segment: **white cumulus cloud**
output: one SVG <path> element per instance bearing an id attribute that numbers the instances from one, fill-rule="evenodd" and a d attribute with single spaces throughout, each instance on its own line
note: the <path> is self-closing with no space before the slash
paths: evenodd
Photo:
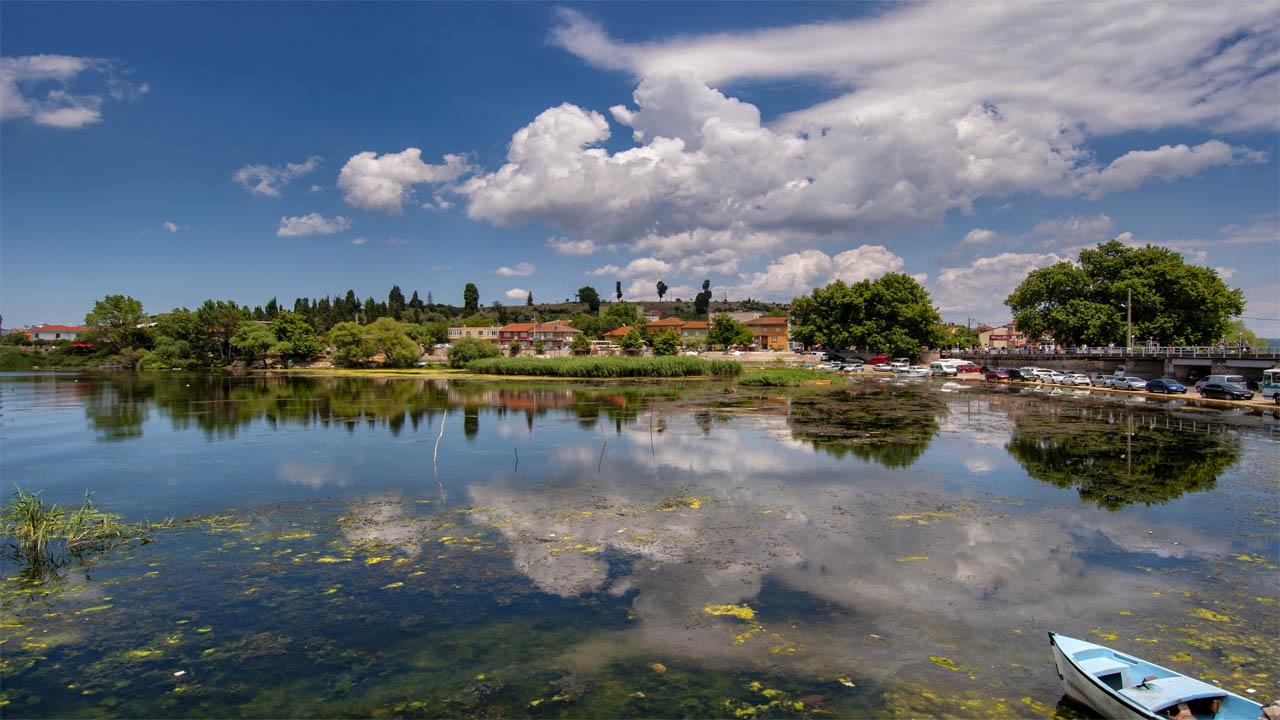
<path id="1" fill-rule="evenodd" d="M 536 270 L 535 266 L 531 263 L 527 261 L 521 261 L 512 267 L 502 266 L 493 271 L 494 273 L 501 276 L 514 277 L 521 277 L 533 275 Z"/>
<path id="2" fill-rule="evenodd" d="M 822 286 L 838 279 L 850 283 L 874 279 L 888 273 L 902 271 L 904 260 L 883 246 L 875 245 L 864 245 L 830 256 L 820 250 L 810 249 L 782 256 L 769 264 L 764 271 L 742 275 L 739 283 L 728 290 L 730 296 L 787 300 L 811 292 L 814 287 Z"/>
<path id="3" fill-rule="evenodd" d="M 249 193 L 272 197 L 278 197 L 282 188 L 293 180 L 316 169 L 322 160 L 319 156 L 312 156 L 299 163 L 287 163 L 282 166 L 271 166 L 263 164 L 251 164 L 240 168 L 232 176 L 234 181 Z M 315 192 L 320 187 L 312 185 L 311 191 Z"/>
<path id="4" fill-rule="evenodd" d="M 286 237 L 294 237 L 318 235 L 331 235 L 351 227 L 351 220 L 342 216 L 328 218 L 318 213 L 311 213 L 304 216 L 288 217 L 282 217 L 276 232 L 277 236 Z"/>
<path id="5" fill-rule="evenodd" d="M 410 147 L 398 153 L 377 154 L 371 151 L 361 152 L 350 158 L 340 171 L 337 185 L 342 190 L 346 203 L 356 207 L 400 214 L 404 200 L 411 194 L 414 185 L 426 183 L 435 184 L 451 182 L 470 171 L 471 167 L 463 155 L 446 154 L 441 165 L 430 165 L 422 162 L 420 148 Z"/>
<path id="6" fill-rule="evenodd" d="M 179 232 L 179 226 L 171 221 L 165 221 L 162 226 L 164 230 L 172 234 Z"/>
<path id="7" fill-rule="evenodd" d="M 511 300 L 523 300 L 527 299 L 529 292 L 528 290 L 521 288 L 513 288 L 508 290 L 504 293 L 505 297 Z"/>
<path id="8" fill-rule="evenodd" d="M 995 323 L 1007 320 L 1009 311 L 1003 304 L 1004 300 L 1029 272 L 1068 259 L 1053 253 L 1018 253 L 1006 252 L 994 256 L 979 258 L 965 266 L 942 268 L 931 288 L 932 297 L 943 313 L 955 317 L 960 313 L 968 314 L 982 321 Z"/>

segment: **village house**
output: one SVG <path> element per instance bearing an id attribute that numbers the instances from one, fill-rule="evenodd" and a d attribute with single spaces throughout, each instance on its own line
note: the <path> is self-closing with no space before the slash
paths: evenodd
<path id="1" fill-rule="evenodd" d="M 781 351 L 789 351 L 788 328 L 788 322 L 786 317 L 759 317 L 742 323 L 751 331 L 753 338 L 753 343 L 757 348 Z"/>
<path id="2" fill-rule="evenodd" d="M 542 323 L 512 323 L 500 328 L 498 342 L 503 345 L 508 345 L 513 342 L 517 342 L 523 347 L 528 348 L 540 341 L 545 349 L 565 349 L 581 331 L 574 328 L 566 321 L 557 320 L 552 322 Z"/>
<path id="3" fill-rule="evenodd" d="M 55 341 L 60 340 L 74 342 L 79 336 L 89 332 L 90 328 L 82 326 L 40 324 L 29 328 L 23 332 L 31 340 Z"/>
<path id="4" fill-rule="evenodd" d="M 1026 337 L 1018 331 L 1013 323 L 1008 323 L 979 333 L 979 344 L 984 347 L 1002 349 L 1018 348 L 1026 345 Z"/>
<path id="5" fill-rule="evenodd" d="M 447 331 L 448 342 L 451 343 L 463 338 L 472 338 L 494 343 L 500 343 L 500 328 L 496 326 L 486 327 L 467 327 L 450 327 Z"/>

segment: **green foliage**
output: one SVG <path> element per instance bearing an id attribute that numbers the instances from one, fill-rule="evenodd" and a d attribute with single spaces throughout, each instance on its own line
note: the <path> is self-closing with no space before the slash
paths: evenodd
<path id="1" fill-rule="evenodd" d="M 710 279 L 705 279 L 702 285 L 702 291 L 695 296 L 694 303 L 694 313 L 699 316 L 706 316 L 709 311 L 710 303 L 712 299 L 711 286 Z"/>
<path id="2" fill-rule="evenodd" d="M 535 340 L 533 344 L 533 349 L 535 354 L 543 354 L 545 348 L 544 344 L 542 340 Z"/>
<path id="3" fill-rule="evenodd" d="M 250 362 L 265 357 L 278 341 L 269 326 L 252 320 L 243 320 L 231 340 L 231 346 Z"/>
<path id="4" fill-rule="evenodd" d="M 19 332 L 13 332 L 0 337 L 0 346 L 28 346 L 32 345 L 32 341 L 23 333 Z"/>
<path id="5" fill-rule="evenodd" d="M 570 322 L 571 326 L 581 331 L 584 336 L 589 336 L 593 338 L 598 338 L 605 332 L 609 331 L 608 321 L 604 318 L 593 315 L 583 314 L 578 314 Z"/>
<path id="6" fill-rule="evenodd" d="M 661 356 L 672 356 L 676 354 L 679 349 L 680 344 L 679 340 L 674 331 L 667 329 L 652 338 L 651 344 L 656 355 Z"/>
<path id="7" fill-rule="evenodd" d="M 363 329 L 375 355 L 382 354 L 385 358 L 384 365 L 391 367 L 408 367 L 414 365 L 418 359 L 420 350 L 419 345 L 408 337 L 405 325 L 389 317 L 383 317 Z"/>
<path id="8" fill-rule="evenodd" d="M 33 352 L 10 347 L 0 347 L 0 371 L 14 371 L 31 370 L 37 363 L 37 354 Z"/>
<path id="9" fill-rule="evenodd" d="M 198 362 L 188 342 L 166 335 L 159 335 L 152 350 L 146 353 L 137 363 L 137 369 L 144 370 L 189 369 L 196 366 Z"/>
<path id="10" fill-rule="evenodd" d="M 249 317 L 247 312 L 232 301 L 220 301 L 206 300 L 194 313 L 196 323 L 208 340 L 213 352 L 220 364 L 224 364 L 230 360 L 232 349 L 232 340 L 239 328 L 241 322 Z"/>
<path id="11" fill-rule="evenodd" d="M 940 329 L 940 347 L 956 347 L 967 348 L 979 346 L 979 333 L 965 325 L 947 324 Z"/>
<path id="12" fill-rule="evenodd" d="M 606 357 L 586 357 L 542 359 L 528 357 L 524 358 L 500 358 L 473 361 L 466 365 L 469 370 L 482 374 L 590 378 L 722 376 L 736 376 L 743 369 L 739 363 L 728 361 L 712 361 L 688 357 L 640 358 Z"/>
<path id="13" fill-rule="evenodd" d="M 530 291 L 527 296 L 526 301 L 526 306 L 534 306 L 534 300 L 532 292 Z"/>
<path id="14" fill-rule="evenodd" d="M 638 307 L 631 303 L 617 302 L 609 305 L 602 316 L 604 331 L 611 330 L 625 325 L 635 327 L 644 325 L 645 321 Z"/>
<path id="15" fill-rule="evenodd" d="M 584 355 L 590 353 L 590 343 L 585 334 L 576 334 L 568 347 L 574 355 Z"/>
<path id="16" fill-rule="evenodd" d="M 272 323 L 272 330 L 279 341 L 278 350 L 281 356 L 290 360 L 311 360 L 319 356 L 324 349 L 310 324 L 298 313 L 285 311 L 277 314 Z"/>
<path id="17" fill-rule="evenodd" d="M 645 343 L 645 335 L 639 328 L 633 327 L 619 340 L 619 346 L 626 352 L 633 353 L 642 349 Z"/>
<path id="18" fill-rule="evenodd" d="M 623 294 L 621 283 L 621 281 L 616 281 L 616 288 L 615 292 L 616 298 L 619 302 L 622 300 Z"/>
<path id="19" fill-rule="evenodd" d="M 495 324 L 494 319 L 484 315 L 475 314 L 467 317 L 461 321 L 461 326 L 468 327 L 489 327 Z"/>
<path id="20" fill-rule="evenodd" d="M 508 347 L 508 352 L 511 357 L 515 357 L 519 355 L 521 351 L 521 345 L 517 340 L 512 340 Z"/>
<path id="21" fill-rule="evenodd" d="M 577 301 L 580 303 L 586 303 L 591 313 L 598 313 L 600 305 L 600 297 L 596 289 L 590 286 L 583 286 L 577 292 Z"/>
<path id="22" fill-rule="evenodd" d="M 1231 346 L 1235 346 L 1242 343 L 1253 349 L 1266 348 L 1268 343 L 1246 326 L 1243 320 L 1235 319 L 1230 322 L 1227 330 L 1220 339 L 1221 343 Z"/>
<path id="23" fill-rule="evenodd" d="M 724 348 L 735 345 L 750 345 L 753 338 L 749 329 L 726 314 L 720 314 L 715 317 L 707 335 L 707 344 Z"/>
<path id="24" fill-rule="evenodd" d="M 737 381 L 738 385 L 766 387 L 793 387 L 812 384 L 821 381 L 829 383 L 833 380 L 833 374 L 800 368 L 772 368 L 743 375 Z"/>
<path id="25" fill-rule="evenodd" d="M 411 325 L 406 328 L 406 333 L 410 338 L 425 348 L 429 348 L 437 344 L 447 343 L 448 337 L 447 332 L 448 324 L 443 322 L 427 322 L 416 325 Z"/>
<path id="26" fill-rule="evenodd" d="M 372 344 L 366 335 L 363 327 L 353 322 L 343 322 L 335 325 L 331 328 L 327 336 L 329 344 L 334 347 L 333 359 L 335 364 L 346 367 L 359 366 L 368 362 L 375 352 Z"/>
<path id="27" fill-rule="evenodd" d="M 941 321 L 928 293 L 914 278 L 902 273 L 889 273 L 873 281 L 865 280 L 850 285 L 838 280 L 792 301 L 791 314 L 792 338 L 807 345 L 819 344 L 828 349 L 857 349 L 909 357 L 917 357 L 922 347 L 937 347 L 943 338 L 939 328 Z"/>
<path id="28" fill-rule="evenodd" d="M 464 308 L 467 312 L 474 313 L 478 310 L 479 304 L 479 294 L 477 286 L 473 283 L 467 283 L 464 288 L 463 296 Z"/>
<path id="29" fill-rule="evenodd" d="M 462 338 L 453 342 L 447 353 L 450 366 L 456 368 L 464 367 L 473 360 L 498 357 L 501 353 L 496 344 L 473 338 Z"/>
<path id="30" fill-rule="evenodd" d="M 144 313 L 141 302 L 129 296 L 119 295 L 109 295 L 94 303 L 93 309 L 85 316 L 85 324 L 94 331 L 98 343 L 116 351 L 134 345 L 133 339 L 137 336 L 138 325 L 146 323 L 148 319 Z"/>
<path id="31" fill-rule="evenodd" d="M 1133 299 L 1133 328 L 1135 341 L 1153 340 L 1161 344 L 1205 345 L 1218 341 L 1229 329 L 1231 316 L 1242 314 L 1245 306 L 1241 290 L 1229 288 L 1213 269 L 1187 264 L 1178 252 L 1151 245 L 1136 249 L 1114 240 L 1080 252 L 1078 265 L 1067 262 L 1032 271 L 1004 302 L 1013 312 L 1015 325 L 1031 339 L 1047 334 L 1061 344 L 1125 344 L 1126 303 L 1131 290 Z"/>
<path id="32" fill-rule="evenodd" d="M 656 289 L 659 300 L 661 301 L 670 287 L 664 282 L 660 280 L 656 284 Z"/>

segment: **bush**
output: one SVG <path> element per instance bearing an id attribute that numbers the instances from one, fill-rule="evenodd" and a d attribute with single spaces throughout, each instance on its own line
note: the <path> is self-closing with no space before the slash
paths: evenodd
<path id="1" fill-rule="evenodd" d="M 470 361 L 466 365 L 467 369 L 481 374 L 586 378 L 658 377 L 736 376 L 742 371 L 742 365 L 732 361 L 709 361 L 697 358 L 683 357 L 641 358 L 613 357 L 584 357 L 541 359 L 527 358 L 496 358 Z"/>
<path id="2" fill-rule="evenodd" d="M 10 347 L 0 348 L 0 371 L 11 371 L 32 370 L 35 364 L 36 353 L 17 349 Z"/>
<path id="3" fill-rule="evenodd" d="M 679 340 L 673 331 L 669 330 L 665 330 L 654 337 L 651 343 L 655 354 L 659 356 L 673 356 L 677 353 L 679 346 Z"/>
<path id="4" fill-rule="evenodd" d="M 452 343 L 447 353 L 450 367 L 461 368 L 468 365 L 471 361 L 496 357 L 501 353 L 497 345 L 481 340 L 473 338 L 462 338 Z"/>

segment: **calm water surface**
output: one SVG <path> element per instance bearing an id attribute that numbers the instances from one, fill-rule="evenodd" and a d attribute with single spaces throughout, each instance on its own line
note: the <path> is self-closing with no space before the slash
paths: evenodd
<path id="1" fill-rule="evenodd" d="M 1162 404 L 871 381 L 800 391 L 747 390 L 728 384 L 502 384 L 405 379 L 270 377 L 233 378 L 168 374 L 155 377 L 0 375 L 0 476 L 59 503 L 77 503 L 88 490 L 100 506 L 135 520 L 176 519 L 151 542 L 75 559 L 55 573 L 33 574 L 9 557 L 3 561 L 0 711 L 7 717 L 353 716 L 554 717 L 1042 716 L 1065 713 L 1045 631 L 1091 638 L 1261 699 L 1280 698 L 1280 525 L 1280 457 L 1276 424 Z"/>

